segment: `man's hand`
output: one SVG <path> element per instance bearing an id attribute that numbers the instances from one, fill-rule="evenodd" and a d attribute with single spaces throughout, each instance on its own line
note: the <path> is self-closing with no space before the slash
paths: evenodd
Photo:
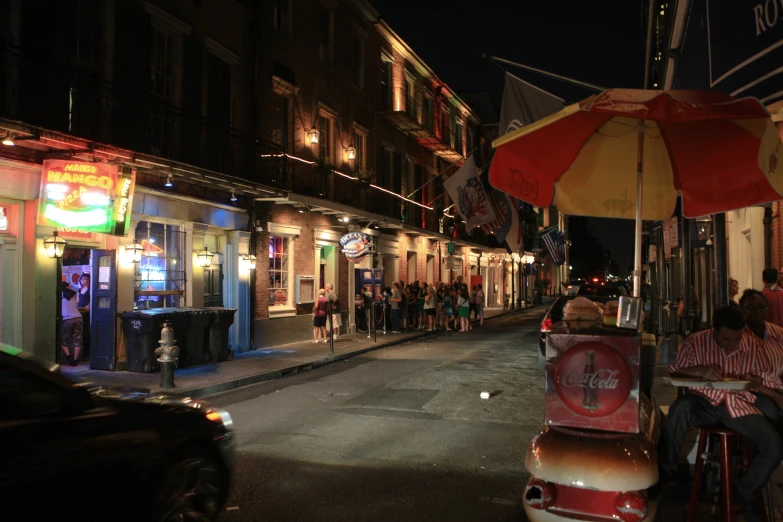
<path id="1" fill-rule="evenodd" d="M 742 375 L 742 380 L 749 381 L 748 389 L 754 390 L 759 389 L 763 387 L 762 385 L 763 381 L 761 377 L 749 374 Z"/>

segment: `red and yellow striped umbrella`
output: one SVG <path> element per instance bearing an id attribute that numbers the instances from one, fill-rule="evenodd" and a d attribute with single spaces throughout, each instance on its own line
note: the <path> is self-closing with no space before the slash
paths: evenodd
<path id="1" fill-rule="evenodd" d="M 599 217 L 636 218 L 639 158 L 643 158 L 641 173 L 641 217 L 645 220 L 661 220 L 673 215 L 678 193 L 682 195 L 684 215 L 693 217 L 727 211 L 783 198 L 783 143 L 767 110 L 758 100 L 750 98 L 739 99 L 711 91 L 660 91 L 611 89 L 563 109 L 557 113 L 498 138 L 492 145 L 497 148 L 490 170 L 490 182 L 495 187 L 536 206 L 546 207 L 554 203 L 564 214 Z"/>

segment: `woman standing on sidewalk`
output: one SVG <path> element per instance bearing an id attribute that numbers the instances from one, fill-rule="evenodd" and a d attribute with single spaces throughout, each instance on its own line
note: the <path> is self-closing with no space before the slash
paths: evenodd
<path id="1" fill-rule="evenodd" d="M 426 288 L 426 293 L 423 306 L 424 311 L 427 322 L 427 329 L 430 331 L 435 331 L 435 320 L 436 296 L 433 285 Z"/>
<path id="2" fill-rule="evenodd" d="M 417 297 L 413 290 L 413 286 L 409 285 L 406 289 L 405 293 L 406 299 L 407 310 L 408 318 L 408 330 L 415 329 L 417 325 L 418 312 L 417 303 Z"/>
<path id="3" fill-rule="evenodd" d="M 313 308 L 313 314 L 314 318 L 313 323 L 314 343 L 319 343 L 319 333 L 322 338 L 322 342 L 326 344 L 326 322 L 328 305 L 328 301 L 325 296 L 326 293 L 324 289 L 319 289 L 319 295 Z"/>
<path id="4" fill-rule="evenodd" d="M 480 325 L 483 326 L 484 320 L 485 295 L 481 284 L 478 284 L 475 299 L 475 306 L 476 314 L 480 321 Z"/>
<path id="5" fill-rule="evenodd" d="M 460 322 L 460 332 L 466 332 L 470 330 L 470 296 L 467 287 L 463 286 L 460 291 L 460 296 L 457 303 L 458 315 Z"/>
<path id="6" fill-rule="evenodd" d="M 436 293 L 436 302 L 435 325 L 436 330 L 443 320 L 444 294 L 444 282 L 439 282 Z"/>
<path id="7" fill-rule="evenodd" d="M 425 300 L 427 296 L 428 288 L 426 283 L 422 282 L 420 285 L 418 296 L 418 313 L 419 329 L 423 330 L 427 328 L 427 316 L 424 309 Z"/>
<path id="8" fill-rule="evenodd" d="M 452 294 L 450 286 L 445 286 L 443 294 L 443 323 L 447 331 L 452 331 L 450 324 L 455 315 L 454 308 L 452 302 Z"/>

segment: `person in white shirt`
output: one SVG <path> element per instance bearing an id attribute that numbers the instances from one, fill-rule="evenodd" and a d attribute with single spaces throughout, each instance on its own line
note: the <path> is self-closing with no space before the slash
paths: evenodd
<path id="1" fill-rule="evenodd" d="M 332 334 L 334 338 L 334 341 L 337 341 L 341 326 L 342 326 L 341 315 L 339 310 L 338 297 L 334 290 L 334 285 L 328 282 L 325 286 L 327 300 L 332 304 L 332 314 L 331 318 Z M 327 318 L 327 329 L 329 326 Z"/>
<path id="2" fill-rule="evenodd" d="M 82 315 L 77 305 L 78 301 L 78 293 L 72 290 L 66 280 L 62 282 L 61 310 L 62 314 L 61 333 L 61 345 L 64 355 L 71 366 L 76 366 L 80 356 L 82 347 L 83 327 L 83 322 Z"/>

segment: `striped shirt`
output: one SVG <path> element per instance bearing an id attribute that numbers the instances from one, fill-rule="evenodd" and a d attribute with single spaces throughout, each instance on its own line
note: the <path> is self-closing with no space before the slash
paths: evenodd
<path id="1" fill-rule="evenodd" d="M 783 383 L 780 376 L 783 375 L 783 328 L 765 320 L 765 333 L 763 341 L 760 339 L 748 329 L 755 339 L 763 342 L 763 350 L 768 362 L 768 370 L 762 375 L 763 386 L 777 390 L 783 390 Z"/>
<path id="2" fill-rule="evenodd" d="M 669 367 L 670 373 L 675 373 L 681 369 L 697 366 L 717 366 L 721 371 L 723 377 L 741 378 L 744 374 L 751 374 L 762 377 L 768 366 L 760 344 L 746 330 L 736 350 L 727 352 L 718 346 L 714 338 L 714 329 L 693 333 L 685 340 L 676 357 Z M 757 398 L 749 391 L 731 391 L 708 388 L 692 388 L 691 391 L 706 398 L 714 407 L 724 403 L 732 418 L 761 413 L 753 404 Z"/>

